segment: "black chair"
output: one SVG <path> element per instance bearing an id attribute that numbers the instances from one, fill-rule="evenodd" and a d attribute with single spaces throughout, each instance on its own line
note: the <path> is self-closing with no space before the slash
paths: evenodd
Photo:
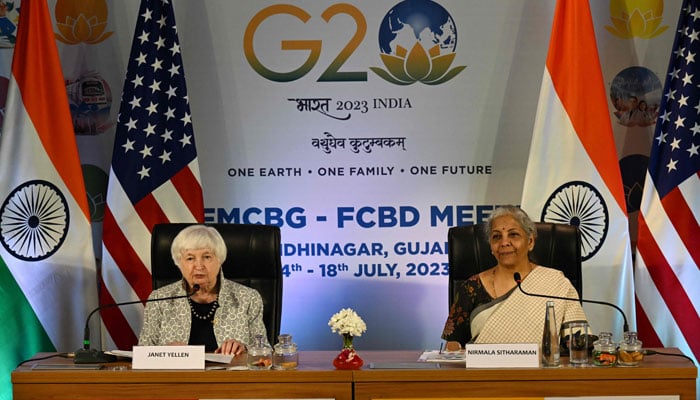
<path id="1" fill-rule="evenodd" d="M 280 240 L 280 230 L 278 226 L 243 224 L 208 224 L 220 232 L 227 246 L 227 257 L 222 266 L 224 277 L 257 290 L 261 295 L 263 302 L 263 320 L 266 327 L 269 343 L 275 344 L 280 333 L 281 322 L 283 281 L 281 263 Z M 181 272 L 173 262 L 170 249 L 172 241 L 177 234 L 191 223 L 167 223 L 155 225 L 152 233 L 151 246 L 151 263 L 152 285 L 155 289 L 182 279 Z"/>
<path id="2" fill-rule="evenodd" d="M 571 282 L 578 292 L 580 298 L 582 298 L 582 273 L 581 238 L 579 228 L 571 225 L 536 222 L 537 234 L 534 248 L 531 254 L 532 261 L 540 265 L 562 270 L 564 274 Z M 497 264 L 495 257 L 491 253 L 490 247 L 486 238 L 483 225 L 451 227 L 448 231 L 449 292 L 448 297 L 448 307 L 452 304 L 457 288 L 470 277 Z"/>

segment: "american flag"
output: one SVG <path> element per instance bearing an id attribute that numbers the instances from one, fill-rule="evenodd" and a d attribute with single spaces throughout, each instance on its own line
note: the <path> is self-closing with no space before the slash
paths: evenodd
<path id="1" fill-rule="evenodd" d="M 114 145 L 107 197 L 107 206 L 103 227 L 102 283 L 100 297 L 100 304 L 146 299 L 151 292 L 150 257 L 150 239 L 153 225 L 164 222 L 203 222 L 203 198 L 192 124 L 182 61 L 173 8 L 168 0 L 142 0 L 138 17 L 122 95 Z M 128 350 L 135 344 L 140 331 L 143 306 L 110 307 L 101 312 L 105 329 L 106 345 Z"/>
<path id="2" fill-rule="evenodd" d="M 700 319 L 697 314 L 700 303 L 700 230 L 698 222 L 700 218 L 700 64 L 700 9 L 696 0 L 685 0 L 682 7 L 668 70 L 651 152 L 640 211 L 635 280 L 637 303 L 637 324 L 640 337 L 645 347 L 662 346 L 679 348 L 687 355 L 700 359 Z"/>

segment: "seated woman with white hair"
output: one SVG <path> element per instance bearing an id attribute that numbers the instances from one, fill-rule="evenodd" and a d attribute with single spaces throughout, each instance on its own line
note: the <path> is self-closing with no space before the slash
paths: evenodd
<path id="1" fill-rule="evenodd" d="M 149 295 L 149 300 L 191 294 L 186 298 L 151 302 L 147 303 L 144 314 L 144 323 L 139 338 L 138 345 L 205 345 L 205 352 L 211 352 L 237 355 L 245 352 L 248 346 L 253 344 L 256 334 L 268 338 L 262 317 L 263 313 L 263 305 L 261 296 L 256 290 L 224 278 L 222 270 L 222 265 L 228 255 L 226 245 L 220 234 L 215 228 L 204 225 L 191 225 L 179 232 L 172 242 L 171 251 L 173 260 L 182 273 L 183 279 L 155 290 Z"/>

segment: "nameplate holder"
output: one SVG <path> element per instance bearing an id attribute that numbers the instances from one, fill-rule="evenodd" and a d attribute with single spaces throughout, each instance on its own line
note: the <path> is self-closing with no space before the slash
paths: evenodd
<path id="1" fill-rule="evenodd" d="M 466 368 L 535 368 L 539 367 L 540 352 L 538 343 L 514 343 L 512 344 L 469 344 L 465 345 Z"/>
<path id="2" fill-rule="evenodd" d="M 203 370 L 205 366 L 205 346 L 133 346 L 132 369 L 199 369 Z"/>

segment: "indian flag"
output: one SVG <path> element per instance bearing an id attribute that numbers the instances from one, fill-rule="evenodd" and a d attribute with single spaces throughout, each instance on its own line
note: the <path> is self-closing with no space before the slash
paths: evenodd
<path id="1" fill-rule="evenodd" d="M 622 308 L 632 324 L 634 317 L 634 296 L 630 241 L 624 193 L 592 21 L 588 0 L 559 0 L 556 5 L 547 59 L 543 77 L 525 179 L 521 206 L 536 220 L 577 225 L 582 233 L 583 283 L 583 298 L 610 302 Z M 599 305 L 583 304 L 593 332 L 609 331 L 615 334 L 616 340 L 622 339 L 623 317 L 614 308 Z"/>
<path id="2" fill-rule="evenodd" d="M 82 347 L 84 326 L 88 313 L 97 306 L 96 262 L 94 257 L 87 199 L 62 73 L 46 1 L 22 1 L 4 120 L 0 137 L 0 285 L 2 325 L 0 331 L 0 399 L 11 399 L 10 372 L 22 361 L 39 352 L 70 352 Z"/>

